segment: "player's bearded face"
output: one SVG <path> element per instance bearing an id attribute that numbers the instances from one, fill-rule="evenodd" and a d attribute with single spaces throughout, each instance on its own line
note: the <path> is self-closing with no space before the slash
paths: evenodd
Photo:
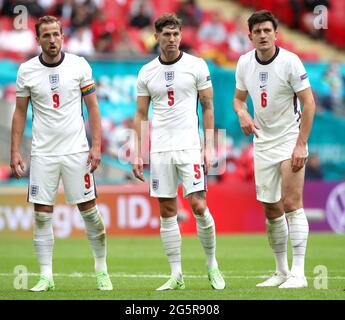
<path id="1" fill-rule="evenodd" d="M 252 41 L 255 48 L 260 51 L 264 51 L 273 50 L 271 49 L 275 47 L 275 42 L 277 33 L 275 29 L 274 31 L 273 25 L 271 21 L 266 21 L 266 22 L 255 24 L 250 34 L 249 35 L 250 40 Z"/>
<path id="2" fill-rule="evenodd" d="M 38 38 L 37 37 L 38 42 L 42 49 L 43 53 L 52 58 L 58 56 L 61 50 L 62 43 L 64 35 L 61 33 L 60 26 L 56 23 L 50 23 L 48 24 L 42 24 L 40 28 L 40 34 Z"/>

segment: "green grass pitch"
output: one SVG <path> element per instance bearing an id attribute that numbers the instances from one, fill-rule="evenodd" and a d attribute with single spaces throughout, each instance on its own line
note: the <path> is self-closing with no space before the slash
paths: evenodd
<path id="1" fill-rule="evenodd" d="M 22 289 L 15 289 L 16 277 L 14 270 L 17 265 L 24 265 L 28 271 L 28 287 L 33 286 L 38 279 L 38 267 L 35 257 L 32 239 L 17 239 L 12 236 L 0 235 L 0 299 L 77 299 L 162 300 L 197 300 L 274 299 L 345 299 L 345 235 L 327 234 L 313 234 L 309 237 L 306 265 L 306 275 L 308 279 L 309 287 L 304 289 L 255 288 L 255 284 L 262 281 L 274 272 L 274 260 L 265 235 L 233 235 L 217 237 L 217 258 L 227 284 L 226 290 L 220 291 L 211 290 L 206 274 L 204 254 L 196 236 L 183 236 L 182 241 L 182 258 L 186 289 L 182 291 L 156 292 L 156 288 L 166 281 L 169 274 L 169 267 L 159 237 L 119 237 L 109 238 L 107 242 L 108 252 L 108 268 L 114 287 L 114 292 L 101 292 L 96 290 L 96 282 L 93 273 L 93 260 L 86 238 L 55 240 L 53 264 L 56 291 L 41 293 L 32 293 Z M 321 278 L 319 266 L 327 271 L 327 278 Z M 327 288 L 318 289 L 314 286 L 327 282 Z M 291 265 L 291 247 L 289 256 Z"/>

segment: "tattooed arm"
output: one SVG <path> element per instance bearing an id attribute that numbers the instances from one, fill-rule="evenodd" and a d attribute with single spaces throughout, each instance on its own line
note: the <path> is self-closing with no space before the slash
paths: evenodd
<path id="1" fill-rule="evenodd" d="M 205 136 L 204 141 L 204 155 L 205 173 L 206 175 L 211 165 L 211 159 L 213 143 L 214 133 L 214 117 L 213 94 L 213 88 L 211 87 L 206 89 L 198 91 L 200 102 L 202 107 L 203 123 L 204 132 Z"/>

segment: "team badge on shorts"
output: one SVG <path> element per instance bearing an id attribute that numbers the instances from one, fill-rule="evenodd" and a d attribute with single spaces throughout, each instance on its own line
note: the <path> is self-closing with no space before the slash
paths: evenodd
<path id="1" fill-rule="evenodd" d="M 38 195 L 39 190 L 39 186 L 35 185 L 31 185 L 30 188 L 30 193 L 32 197 L 34 197 Z"/>
<path id="2" fill-rule="evenodd" d="M 158 190 L 159 184 L 159 180 L 157 179 L 152 179 L 152 189 L 154 190 Z"/>
<path id="3" fill-rule="evenodd" d="M 174 71 L 166 71 L 165 74 L 165 80 L 168 81 L 173 81 L 174 79 Z"/>
<path id="4" fill-rule="evenodd" d="M 268 78 L 268 72 L 260 72 L 259 74 L 259 78 L 260 82 L 264 82 L 263 83 L 267 82 Z"/>

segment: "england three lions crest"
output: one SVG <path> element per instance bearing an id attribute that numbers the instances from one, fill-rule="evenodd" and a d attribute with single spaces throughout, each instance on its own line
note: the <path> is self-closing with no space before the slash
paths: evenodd
<path id="1" fill-rule="evenodd" d="M 50 84 L 55 85 L 59 84 L 59 74 L 50 74 L 49 76 L 49 80 Z"/>
<path id="2" fill-rule="evenodd" d="M 268 72 L 260 72 L 259 74 L 259 78 L 260 82 L 264 83 L 267 82 L 268 78 Z"/>
<path id="3" fill-rule="evenodd" d="M 157 179 L 152 179 L 152 189 L 154 190 L 158 190 L 159 184 L 159 180 Z"/>
<path id="4" fill-rule="evenodd" d="M 34 197 L 38 195 L 39 191 L 39 186 L 35 185 L 31 185 L 30 188 L 30 192 L 32 197 Z"/>
<path id="5" fill-rule="evenodd" d="M 165 80 L 170 82 L 171 81 L 175 80 L 174 79 L 174 71 L 166 71 L 165 74 Z"/>

